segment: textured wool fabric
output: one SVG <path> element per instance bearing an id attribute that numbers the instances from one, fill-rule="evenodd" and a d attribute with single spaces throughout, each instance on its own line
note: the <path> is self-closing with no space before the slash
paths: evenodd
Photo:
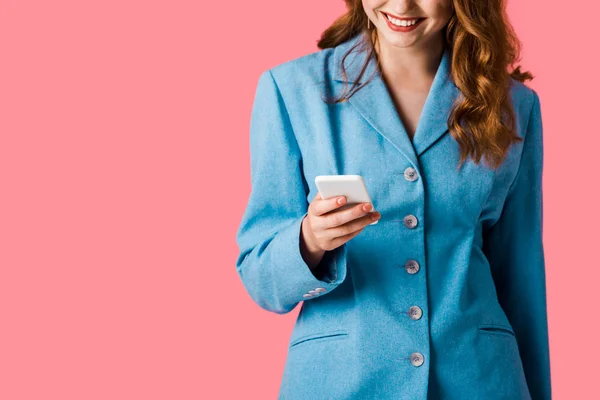
<path id="1" fill-rule="evenodd" d="M 236 238 L 240 251 L 236 267 L 247 292 L 260 307 L 283 315 L 303 303 L 291 335 L 279 399 L 459 399 L 551 399 L 551 387 L 546 302 L 545 265 L 542 238 L 542 178 L 543 150 L 540 102 L 536 92 L 515 80 L 510 93 L 517 119 L 517 131 L 524 141 L 514 145 L 498 171 L 469 160 L 458 170 L 459 146 L 447 129 L 447 117 L 459 91 L 450 78 L 451 54 L 446 48 L 426 101 L 413 141 L 409 138 L 380 74 L 343 104 L 327 105 L 321 97 L 341 94 L 344 84 L 340 65 L 343 55 L 359 38 L 360 34 L 335 48 L 318 51 L 284 63 L 260 74 L 250 124 L 251 177 L 252 189 Z M 314 176 L 330 174 L 362 174 L 380 219 L 344 245 L 328 252 L 314 275 L 301 256 L 299 244 L 302 221 L 317 191 Z M 364 47 L 345 59 L 349 84 L 355 81 L 366 55 Z M 375 62 L 370 60 L 362 83 L 375 71 Z M 417 171 L 414 181 L 404 172 L 408 167 Z M 405 223 L 408 215 L 416 217 L 416 227 Z M 423 314 L 408 312 L 413 305 L 419 307 Z"/>

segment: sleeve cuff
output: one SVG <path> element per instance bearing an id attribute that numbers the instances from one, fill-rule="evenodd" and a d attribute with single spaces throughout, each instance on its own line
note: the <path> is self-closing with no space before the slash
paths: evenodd
<path id="1" fill-rule="evenodd" d="M 295 220 L 293 224 L 281 230 L 274 240 L 280 242 L 273 247 L 280 250 L 282 254 L 277 255 L 276 259 L 282 261 L 277 266 L 273 276 L 277 276 L 281 281 L 281 295 L 288 298 L 288 303 L 295 303 L 323 295 L 334 289 L 345 280 L 347 268 L 347 256 L 346 243 L 331 251 L 326 252 L 318 267 L 312 271 L 303 258 L 300 251 L 300 239 L 302 222 L 307 214 L 306 213 Z"/>

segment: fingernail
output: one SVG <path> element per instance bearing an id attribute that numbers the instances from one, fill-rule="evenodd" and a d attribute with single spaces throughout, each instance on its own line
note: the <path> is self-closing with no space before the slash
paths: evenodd
<path id="1" fill-rule="evenodd" d="M 339 199 L 338 197 L 337 203 L 339 204 L 343 204 L 345 201 L 345 197 L 340 197 Z"/>
<path id="2" fill-rule="evenodd" d="M 372 220 L 374 221 L 378 219 L 379 219 L 380 215 L 380 214 L 376 212 L 377 213 L 373 213 L 371 217 Z"/>
<path id="3" fill-rule="evenodd" d="M 365 211 L 369 211 L 371 209 L 371 205 L 369 202 L 367 205 L 366 203 L 363 207 L 364 212 Z"/>

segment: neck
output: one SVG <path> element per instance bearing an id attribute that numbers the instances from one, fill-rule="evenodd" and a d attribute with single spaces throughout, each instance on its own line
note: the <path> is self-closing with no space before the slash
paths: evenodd
<path id="1" fill-rule="evenodd" d="M 435 39 L 423 44 L 406 47 L 399 47 L 392 44 L 385 39 L 384 35 L 379 34 L 376 29 L 372 36 L 377 35 L 377 42 L 375 48 L 380 64 L 383 75 L 388 79 L 397 80 L 405 82 L 416 81 L 430 81 L 435 75 L 444 51 L 444 38 L 440 33 Z"/>

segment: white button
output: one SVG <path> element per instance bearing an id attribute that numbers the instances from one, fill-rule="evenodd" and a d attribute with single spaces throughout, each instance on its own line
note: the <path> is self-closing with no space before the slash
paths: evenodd
<path id="1" fill-rule="evenodd" d="M 424 362 L 424 357 L 421 353 L 417 352 L 416 352 L 411 355 L 410 360 L 413 366 L 417 367 L 421 366 Z"/>
<path id="2" fill-rule="evenodd" d="M 319 287 L 314 290 L 318 293 L 322 293 L 326 291 L 326 289 L 321 287 Z"/>
<path id="3" fill-rule="evenodd" d="M 310 289 L 309 294 L 313 295 L 318 294 L 315 290 L 311 290 Z"/>
<path id="4" fill-rule="evenodd" d="M 309 293 L 307 293 L 303 295 L 304 298 L 308 298 L 313 297 L 313 295 Z"/>
<path id="5" fill-rule="evenodd" d="M 409 167 L 405 169 L 404 174 L 405 179 L 409 181 L 415 181 L 418 177 L 418 176 L 415 169 L 411 167 Z"/>
<path id="6" fill-rule="evenodd" d="M 404 224 L 407 228 L 412 229 L 416 227 L 418 222 L 416 216 L 409 214 L 410 215 L 406 215 L 403 220 Z"/>
<path id="7" fill-rule="evenodd" d="M 410 274 L 415 274 L 419 271 L 420 267 L 419 263 L 415 260 L 414 259 L 410 259 L 405 263 L 405 267 L 406 271 Z"/>
<path id="8" fill-rule="evenodd" d="M 419 320 L 422 316 L 422 310 L 420 307 L 416 306 L 411 306 L 409 309 L 409 315 L 411 319 L 415 320 Z"/>

